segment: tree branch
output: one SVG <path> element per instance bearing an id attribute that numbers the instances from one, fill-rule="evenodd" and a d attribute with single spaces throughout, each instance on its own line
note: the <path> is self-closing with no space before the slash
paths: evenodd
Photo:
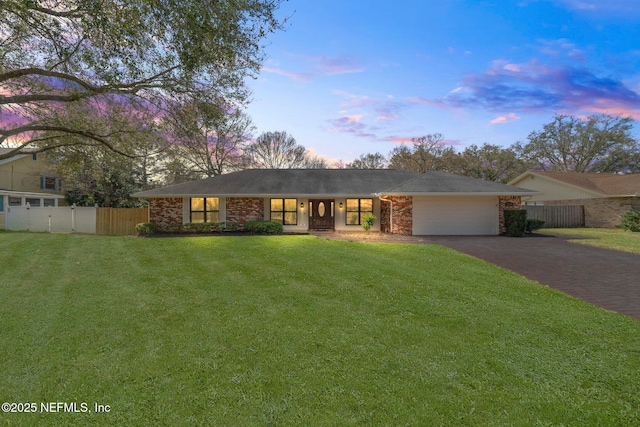
<path id="1" fill-rule="evenodd" d="M 60 126 L 30 124 L 18 127 L 8 130 L 4 130 L 0 129 L 0 144 L 5 141 L 8 137 L 30 132 L 41 132 L 45 131 L 52 132 L 59 132 L 66 134 L 81 136 L 95 141 L 103 145 L 110 150 L 125 157 L 134 158 L 137 156 L 126 153 L 118 149 L 103 136 L 87 131 Z M 23 149 L 35 141 L 30 139 L 16 149 L 9 152 L 4 155 L 0 154 L 0 159 L 11 157 L 17 154 L 34 153 L 47 151 L 62 146 L 69 145 L 68 143 L 64 143 L 49 145 L 26 151 Z"/>

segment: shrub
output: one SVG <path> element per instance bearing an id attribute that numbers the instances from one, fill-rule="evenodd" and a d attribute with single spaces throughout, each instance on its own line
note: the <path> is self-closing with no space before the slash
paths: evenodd
<path id="1" fill-rule="evenodd" d="M 281 234 L 283 231 L 283 225 L 280 223 L 272 221 L 260 220 L 253 220 L 245 223 L 244 228 L 245 232 L 265 234 Z"/>
<path id="2" fill-rule="evenodd" d="M 545 221 L 546 220 L 536 219 L 527 219 L 526 222 L 526 231 L 527 233 L 531 233 L 539 229 L 544 225 Z"/>
<path id="3" fill-rule="evenodd" d="M 526 216 L 527 214 L 525 210 L 504 210 L 504 216 L 506 232 L 507 236 L 514 237 L 523 237 L 526 231 L 527 225 L 527 221 Z"/>
<path id="4" fill-rule="evenodd" d="M 135 229 L 138 236 L 148 236 L 154 234 L 158 232 L 158 226 L 154 223 L 140 223 L 135 226 Z"/>
<path id="5" fill-rule="evenodd" d="M 206 233 L 219 232 L 223 229 L 224 223 L 216 222 L 204 222 L 202 223 L 187 223 L 182 226 L 183 231 L 189 233 L 203 234 Z"/>
<path id="6" fill-rule="evenodd" d="M 373 224 L 375 222 L 376 218 L 373 214 L 368 214 L 364 216 L 362 226 L 363 229 L 368 232 Z"/>
<path id="7" fill-rule="evenodd" d="M 621 228 L 628 231 L 636 232 L 640 232 L 640 212 L 631 210 L 631 211 L 626 212 L 624 216 L 621 224 Z"/>
<path id="8" fill-rule="evenodd" d="M 224 223 L 224 230 L 230 232 L 234 232 L 238 230 L 239 228 L 239 227 L 237 222 L 227 221 L 228 222 Z"/>

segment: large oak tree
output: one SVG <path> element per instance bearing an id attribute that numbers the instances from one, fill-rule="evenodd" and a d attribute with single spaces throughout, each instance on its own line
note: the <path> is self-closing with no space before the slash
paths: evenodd
<path id="1" fill-rule="evenodd" d="M 594 115 L 584 119 L 567 115 L 557 115 L 551 122 L 545 125 L 541 131 L 534 131 L 528 137 L 528 143 L 516 143 L 513 148 L 522 160 L 534 164 L 537 169 L 551 171 L 592 172 L 597 173 L 627 173 L 640 172 L 640 144 L 632 137 L 633 119 L 606 115 Z"/>
<path id="2" fill-rule="evenodd" d="M 0 7 L 0 146 L 14 148 L 0 158 L 31 151 L 46 151 L 57 147 L 81 143 L 102 146 L 117 152 L 121 151 L 111 140 L 120 129 L 100 129 L 89 116 L 82 120 L 75 114 L 85 103 L 100 103 L 102 98 L 128 105 L 132 109 L 146 109 L 162 113 L 170 99 L 188 94 L 203 99 L 223 99 L 229 102 L 243 102 L 247 96 L 244 80 L 249 75 L 256 75 L 263 58 L 263 42 L 266 35 L 282 27 L 282 23 L 274 15 L 282 0 L 130 0 L 2 0 Z"/>

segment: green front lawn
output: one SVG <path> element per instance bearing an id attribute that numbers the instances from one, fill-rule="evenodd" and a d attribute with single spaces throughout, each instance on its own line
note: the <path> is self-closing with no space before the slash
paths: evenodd
<path id="1" fill-rule="evenodd" d="M 569 235 L 578 237 L 579 238 L 570 240 L 572 242 L 595 246 L 610 249 L 640 254 L 640 233 L 627 231 L 620 229 L 584 228 L 568 228 L 564 229 L 541 229 L 540 232 L 544 233 Z"/>
<path id="2" fill-rule="evenodd" d="M 5 402 L 62 402 L 110 405 L 109 413 L 0 413 L 3 425 L 243 425 L 640 425 L 640 322 L 600 309 L 491 265 L 439 246 L 381 244 L 329 241 L 308 236 L 237 237 L 135 238 L 15 233 L 0 233 L 3 272 L 0 276 L 0 401 Z"/>

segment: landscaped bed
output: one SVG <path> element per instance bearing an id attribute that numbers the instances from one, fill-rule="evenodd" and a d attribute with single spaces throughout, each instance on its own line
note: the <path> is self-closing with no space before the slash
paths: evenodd
<path id="1" fill-rule="evenodd" d="M 491 265 L 439 246 L 366 243 L 324 240 L 309 236 L 188 237 L 177 239 L 151 239 L 0 232 L 0 249 L 5 259 L 0 280 L 0 394 L 3 402 L 43 402 L 85 403 L 92 412 L 97 402 L 110 412 L 4 413 L 0 415 L 7 425 L 533 425 L 640 425 L 640 324 L 628 317 L 595 307 Z"/>

